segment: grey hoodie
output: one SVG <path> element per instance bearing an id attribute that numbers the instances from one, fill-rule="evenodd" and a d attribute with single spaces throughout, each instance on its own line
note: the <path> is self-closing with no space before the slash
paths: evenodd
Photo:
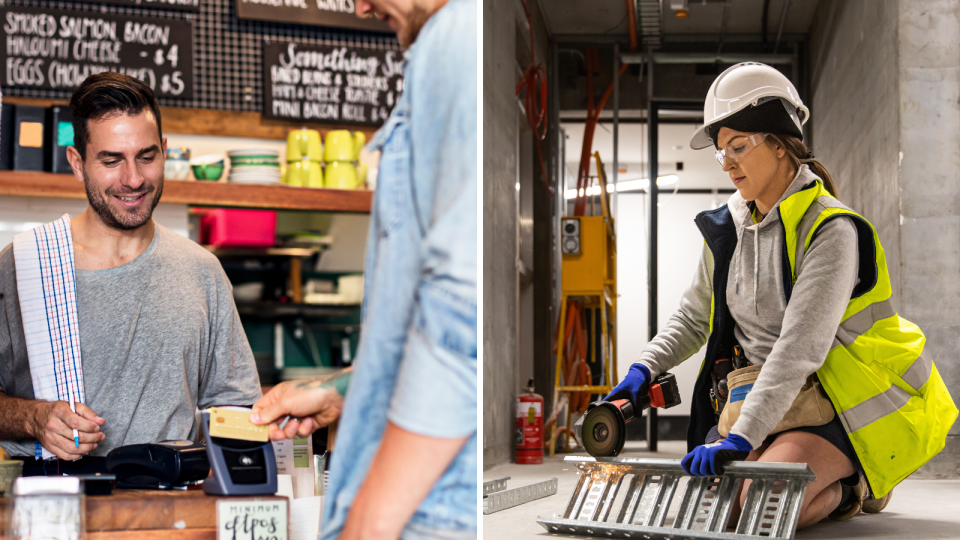
<path id="1" fill-rule="evenodd" d="M 754 225 L 748 204 L 737 191 L 727 203 L 736 227 L 738 242 L 730 266 L 726 292 L 728 306 L 735 323 L 735 335 L 750 362 L 765 366 L 746 399 L 739 418 L 731 430 L 757 448 L 785 414 L 809 375 L 821 366 L 831 346 L 857 279 L 858 267 L 857 233 L 851 219 L 834 219 L 824 224 L 804 255 L 788 306 L 784 294 L 781 259 L 783 238 L 779 213 L 779 203 L 817 178 L 806 165 L 802 165 L 792 183 L 761 223 Z M 692 284 L 682 297 L 679 309 L 641 353 L 639 362 L 647 366 L 655 377 L 690 357 L 706 343 L 709 333 L 713 266 L 712 252 L 704 246 L 699 267 Z"/>

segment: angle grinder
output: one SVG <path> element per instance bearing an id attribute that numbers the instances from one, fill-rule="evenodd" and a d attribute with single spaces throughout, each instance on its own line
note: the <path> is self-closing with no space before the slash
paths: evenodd
<path id="1" fill-rule="evenodd" d="M 647 387 L 647 392 L 638 396 L 638 403 L 634 404 L 628 398 L 610 401 L 597 401 L 589 405 L 586 413 L 574 424 L 574 434 L 591 456 L 598 457 L 613 457 L 619 455 L 624 446 L 626 434 L 626 423 L 630 422 L 637 414 L 650 407 L 668 408 L 681 404 L 681 399 L 675 377 L 672 373 L 666 373 L 654 379 Z"/>

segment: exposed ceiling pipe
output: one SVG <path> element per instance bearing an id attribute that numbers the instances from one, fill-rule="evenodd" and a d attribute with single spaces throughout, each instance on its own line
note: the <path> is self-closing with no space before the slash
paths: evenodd
<path id="1" fill-rule="evenodd" d="M 723 11 L 722 13 L 721 26 L 717 54 L 719 55 L 722 51 L 724 39 L 727 23 L 728 12 L 730 4 L 730 0 L 726 0 L 723 5 Z"/>
<path id="2" fill-rule="evenodd" d="M 781 15 L 780 21 L 773 53 L 776 54 L 777 52 L 782 33 L 786 15 L 790 4 L 790 0 L 785 0 L 783 9 Z"/>
<path id="3" fill-rule="evenodd" d="M 630 38 L 630 50 L 634 52 L 637 48 L 637 21 L 634 0 L 626 0 L 626 4 L 628 15 L 628 23 Z"/>
<path id="4" fill-rule="evenodd" d="M 732 53 L 722 54 L 698 53 L 656 53 L 650 54 L 654 63 L 661 64 L 701 64 L 718 62 L 728 64 L 733 64 L 750 61 L 756 61 L 768 64 L 789 64 L 793 62 L 792 54 L 736 54 Z M 632 64 L 641 64 L 648 58 L 642 54 L 622 54 L 621 58 L 622 62 Z"/>
<path id="5" fill-rule="evenodd" d="M 768 40 L 768 18 L 769 14 L 770 0 L 764 0 L 762 15 L 761 29 L 762 33 L 762 39 L 763 49 L 765 53 L 768 49 L 767 48 Z"/>

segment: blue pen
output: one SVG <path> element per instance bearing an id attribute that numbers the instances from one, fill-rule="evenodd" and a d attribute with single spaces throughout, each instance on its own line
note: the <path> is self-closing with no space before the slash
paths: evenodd
<path id="1" fill-rule="evenodd" d="M 77 428 L 72 430 L 76 448 L 79 448 L 79 441 L 78 432 Z M 71 400 L 70 402 L 70 406 L 71 410 L 75 415 L 76 413 L 75 400 Z"/>

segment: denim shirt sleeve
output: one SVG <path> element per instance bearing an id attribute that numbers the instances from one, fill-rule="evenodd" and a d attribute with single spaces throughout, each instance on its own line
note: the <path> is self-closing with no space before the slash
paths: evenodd
<path id="1" fill-rule="evenodd" d="M 451 0 L 459 9 L 443 10 L 423 29 L 411 53 L 405 85 L 411 101 L 410 134 L 413 192 L 422 239 L 420 246 L 421 269 L 417 292 L 417 300 L 388 416 L 389 420 L 403 429 L 426 436 L 451 438 L 469 435 L 477 430 L 477 118 L 477 2 Z"/>

